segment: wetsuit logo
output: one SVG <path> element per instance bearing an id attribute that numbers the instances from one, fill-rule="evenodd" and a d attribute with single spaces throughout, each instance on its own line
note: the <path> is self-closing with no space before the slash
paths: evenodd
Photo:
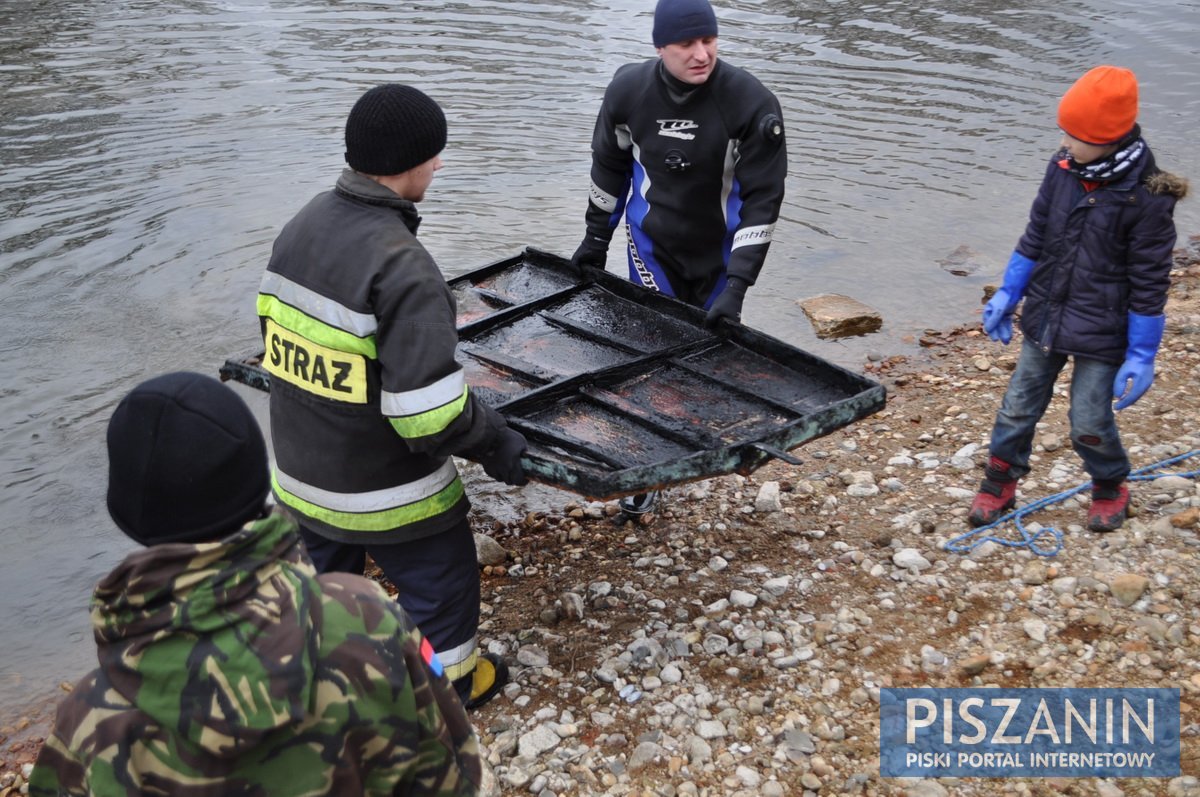
<path id="1" fill-rule="evenodd" d="M 660 125 L 659 135 L 664 136 L 678 138 L 684 140 L 693 140 L 696 135 L 685 131 L 699 129 L 699 124 L 691 120 L 669 119 L 660 119 L 656 122 Z"/>
<path id="2" fill-rule="evenodd" d="M 630 258 L 636 272 L 642 284 L 646 287 L 661 292 L 661 290 L 657 284 L 653 274 L 639 255 L 633 237 L 630 227 L 627 223 L 626 228 Z"/>

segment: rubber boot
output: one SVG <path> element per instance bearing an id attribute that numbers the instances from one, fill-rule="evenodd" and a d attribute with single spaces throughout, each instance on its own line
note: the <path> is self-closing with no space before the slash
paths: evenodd
<path id="1" fill-rule="evenodd" d="M 1126 482 L 1094 482 L 1092 490 L 1092 503 L 1088 512 L 1088 528 L 1095 532 L 1105 533 L 1114 531 L 1120 528 L 1128 514 L 1129 504 L 1129 492 Z"/>
<path id="2" fill-rule="evenodd" d="M 498 656 L 488 653 L 478 655 L 476 666 L 471 675 L 471 686 L 469 695 L 465 701 L 464 705 L 467 710 L 475 710 L 484 705 L 497 695 L 509 681 L 509 672 L 506 664 Z"/>
<path id="3" fill-rule="evenodd" d="M 1010 511 L 1017 504 L 1015 496 L 1018 480 L 1011 475 L 1011 464 L 992 456 L 985 469 L 985 478 L 982 482 L 979 491 L 973 501 L 968 518 L 970 525 L 974 527 L 989 525 Z"/>

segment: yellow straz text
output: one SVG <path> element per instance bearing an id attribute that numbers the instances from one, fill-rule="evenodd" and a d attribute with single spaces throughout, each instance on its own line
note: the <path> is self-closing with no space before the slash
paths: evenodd
<path id="1" fill-rule="evenodd" d="M 351 354 L 326 347 L 278 326 L 273 320 L 267 319 L 265 340 L 266 346 L 264 365 L 269 373 L 305 390 L 327 398 L 352 403 L 367 403 L 366 359 L 362 356 Z"/>

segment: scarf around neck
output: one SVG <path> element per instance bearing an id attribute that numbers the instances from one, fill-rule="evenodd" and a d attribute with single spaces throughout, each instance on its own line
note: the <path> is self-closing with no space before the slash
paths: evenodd
<path id="1" fill-rule="evenodd" d="M 1147 149 L 1144 139 L 1140 135 L 1140 128 L 1135 126 L 1134 130 L 1122 141 L 1115 152 L 1104 158 L 1085 164 L 1078 164 L 1064 149 L 1060 153 L 1059 166 L 1086 183 L 1110 183 L 1122 177 L 1140 162 Z"/>

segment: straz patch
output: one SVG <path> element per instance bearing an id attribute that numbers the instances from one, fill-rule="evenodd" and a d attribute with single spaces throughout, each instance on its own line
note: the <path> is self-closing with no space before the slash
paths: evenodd
<path id="1" fill-rule="evenodd" d="M 264 366 L 270 374 L 310 392 L 329 399 L 351 403 L 363 404 L 367 402 L 367 365 L 365 357 L 336 350 L 317 344 L 300 335 L 280 327 L 271 319 L 267 319 Z"/>

